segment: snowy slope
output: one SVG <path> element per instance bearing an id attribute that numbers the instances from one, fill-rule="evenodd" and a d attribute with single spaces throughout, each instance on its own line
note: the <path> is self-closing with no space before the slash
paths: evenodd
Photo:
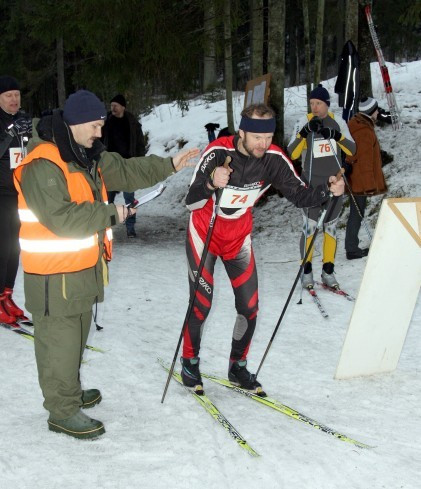
<path id="1" fill-rule="evenodd" d="M 32 343 L 0 328 L 0 360 L 2 395 L 0 426 L 0 488 L 152 489 L 213 488 L 248 489 L 259 487 L 286 489 L 418 489 L 421 468 L 420 429 L 421 377 L 421 303 L 419 299 L 397 370 L 390 374 L 344 381 L 333 379 L 352 309 L 352 303 L 322 290 L 320 296 L 331 317 L 325 321 L 306 295 L 301 306 L 297 290 L 258 378 L 272 397 L 333 428 L 376 448 L 369 450 L 359 449 L 207 381 L 207 393 L 261 457 L 256 460 L 243 452 L 219 425 L 179 386 L 172 382 L 163 406 L 160 402 L 167 375 L 156 362 L 158 355 L 171 362 L 188 303 L 187 272 L 183 247 L 188 214 L 182 202 L 193 170 L 189 169 L 168 179 L 162 196 L 141 208 L 137 226 L 138 237 L 128 242 L 123 225 L 115 228 L 115 257 L 111 266 L 111 284 L 98 313 L 98 321 L 105 329 L 101 332 L 92 331 L 88 343 L 106 349 L 106 353 L 87 352 L 81 371 L 83 386 L 101 388 L 104 401 L 89 413 L 105 422 L 107 433 L 95 442 L 82 442 L 48 432 L 38 383 Z M 254 242 L 260 285 L 260 317 L 249 358 L 251 370 L 257 368 L 298 270 L 298 243 L 301 224 L 300 212 L 283 199 L 273 195 L 265 206 L 256 208 Z M 421 196 L 419 162 L 421 62 L 389 67 L 405 127 L 397 134 L 388 127 L 377 130 L 383 149 L 393 153 L 396 160 L 385 168 L 390 196 Z M 205 147 L 207 140 L 204 124 L 214 121 L 226 126 L 224 101 L 209 105 L 197 99 L 183 118 L 173 104 L 159 106 L 141 122 L 150 135 L 151 154 L 175 154 L 176 141 L 182 138 L 191 146 Z M 231 334 L 235 316 L 232 291 L 222 266 L 218 261 L 215 274 L 216 290 L 213 308 L 205 328 L 201 353 L 202 370 L 224 376 L 227 368 Z M 343 251 L 343 229 L 339 231 L 337 278 L 350 293 L 357 294 L 366 259 L 347 261 Z M 286 89 L 286 131 L 305 110 L 304 87 Z M 371 199 L 369 225 L 374 228 L 381 196 Z M 16 289 L 17 302 L 23 302 L 22 277 L 20 272 Z M 373 86 L 382 106 L 380 79 L 375 75 Z M 239 94 L 235 100 L 237 124 L 243 101 Z M 320 262 L 320 242 L 316 247 L 315 265 Z M 334 79 L 326 83 L 333 95 Z M 362 229 L 360 237 L 368 244 Z"/>

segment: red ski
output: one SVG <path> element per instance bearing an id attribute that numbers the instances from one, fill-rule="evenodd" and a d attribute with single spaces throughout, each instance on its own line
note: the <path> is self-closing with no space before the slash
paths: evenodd
<path id="1" fill-rule="evenodd" d="M 350 301 L 354 302 L 355 300 L 356 299 L 339 287 L 331 287 L 321 282 L 316 282 L 317 285 L 329 291 L 342 296 L 346 298 L 349 302 Z"/>
<path id="2" fill-rule="evenodd" d="M 396 130 L 402 129 L 402 124 L 399 117 L 399 111 L 392 87 L 388 70 L 383 55 L 378 37 L 374 25 L 371 13 L 371 6 L 367 5 L 365 8 L 365 12 L 370 32 L 372 38 L 378 61 L 383 81 L 384 87 L 392 121 L 392 127 Z"/>

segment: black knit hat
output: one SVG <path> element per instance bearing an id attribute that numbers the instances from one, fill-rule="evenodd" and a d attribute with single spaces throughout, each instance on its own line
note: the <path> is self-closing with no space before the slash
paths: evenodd
<path id="1" fill-rule="evenodd" d="M 4 76 L 0 76 L 0 94 L 1 94 L 8 91 L 15 90 L 20 90 L 20 87 L 18 81 L 13 77 L 6 75 L 2 75 Z"/>
<path id="2" fill-rule="evenodd" d="M 370 116 L 378 109 L 378 105 L 377 101 L 373 98 L 369 97 L 363 97 L 360 102 L 359 105 L 359 112 L 363 113 L 369 116 Z"/>
<path id="3" fill-rule="evenodd" d="M 99 120 L 106 120 L 106 109 L 104 104 L 96 95 L 89 91 L 85 90 L 79 90 L 69 96 L 64 105 L 63 116 L 64 120 L 70 125 L 76 125 Z"/>
<path id="4" fill-rule="evenodd" d="M 322 101 L 326 103 L 329 108 L 330 104 L 330 97 L 328 92 L 320 83 L 316 88 L 311 91 L 309 99 L 317 99 Z"/>
<path id="5" fill-rule="evenodd" d="M 124 107 L 126 107 L 126 101 L 125 97 L 121 94 L 117 94 L 114 98 L 111 99 L 110 103 L 116 102 L 117 103 Z"/>

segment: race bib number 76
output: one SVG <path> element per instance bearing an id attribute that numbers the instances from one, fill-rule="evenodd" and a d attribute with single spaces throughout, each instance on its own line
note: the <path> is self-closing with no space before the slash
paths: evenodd
<path id="1" fill-rule="evenodd" d="M 331 139 L 330 140 L 322 139 L 314 140 L 313 145 L 313 154 L 315 158 L 318 158 L 332 156 L 337 153 L 337 148 L 336 141 Z M 332 146 L 334 152 L 332 152 Z"/>

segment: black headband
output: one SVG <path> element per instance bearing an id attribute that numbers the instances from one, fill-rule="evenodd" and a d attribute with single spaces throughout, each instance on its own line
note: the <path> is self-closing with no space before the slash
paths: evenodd
<path id="1" fill-rule="evenodd" d="M 276 122 L 275 118 L 269 118 L 262 119 L 250 118 L 242 116 L 239 128 L 245 131 L 253 133 L 274 133 L 276 126 Z"/>

